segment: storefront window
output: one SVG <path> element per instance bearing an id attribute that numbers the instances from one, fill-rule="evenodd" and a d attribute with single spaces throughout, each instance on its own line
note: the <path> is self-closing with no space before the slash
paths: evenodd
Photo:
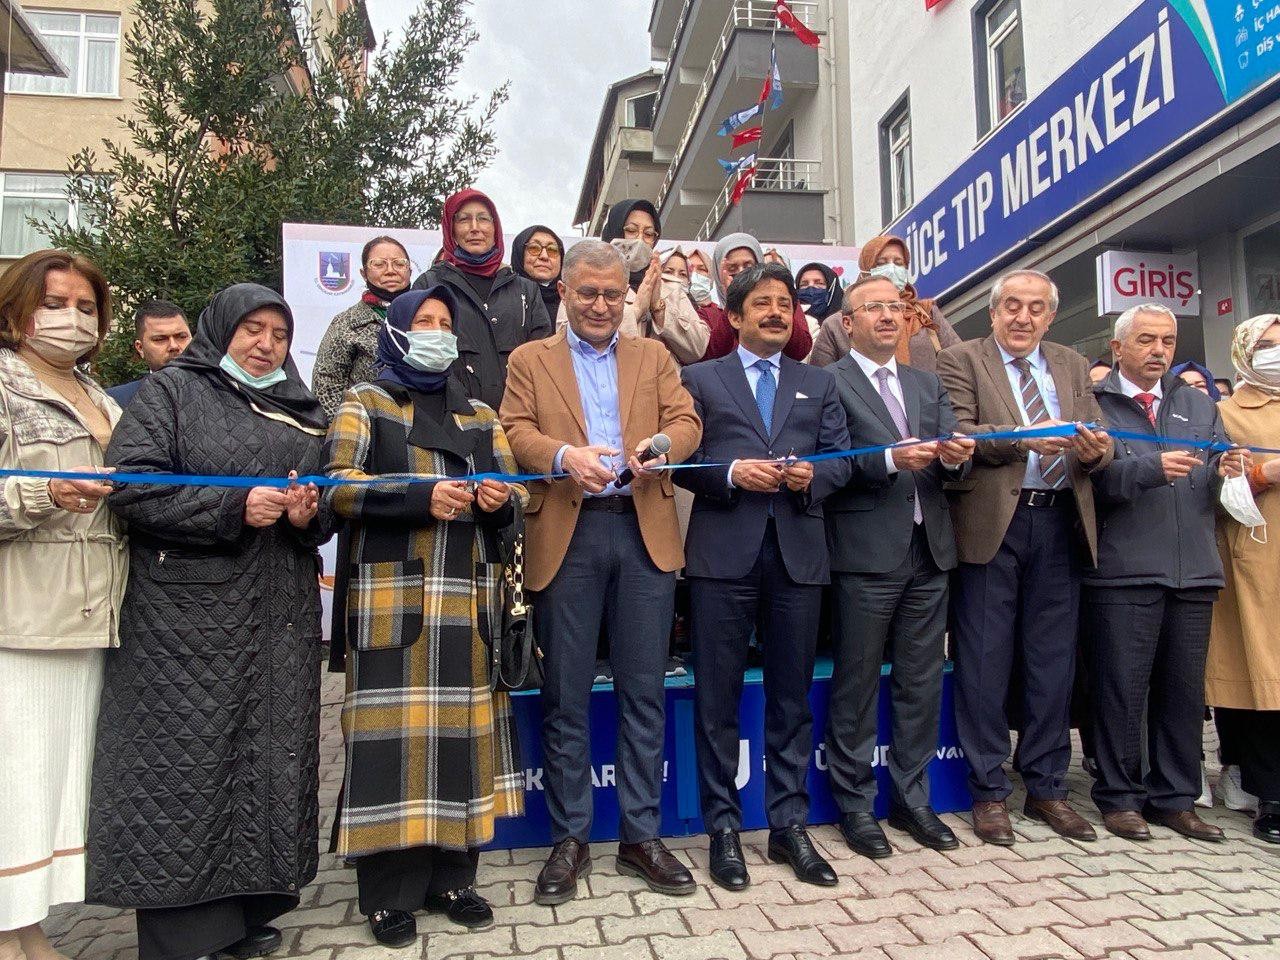
<path id="1" fill-rule="evenodd" d="M 1247 292 L 1249 303 L 1249 317 L 1267 313 L 1280 313 L 1280 221 L 1248 236 L 1243 241 Z"/>

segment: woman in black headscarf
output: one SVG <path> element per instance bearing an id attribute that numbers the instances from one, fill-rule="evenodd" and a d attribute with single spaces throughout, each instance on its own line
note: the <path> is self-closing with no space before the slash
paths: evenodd
<path id="1" fill-rule="evenodd" d="M 680 365 L 701 361 L 710 337 L 710 328 L 698 314 L 686 288 L 677 282 L 662 278 L 662 265 L 654 248 L 661 236 L 661 227 L 656 208 L 647 200 L 627 199 L 611 207 L 601 237 L 619 249 L 629 274 L 629 285 L 620 332 L 626 335 L 654 338 L 664 343 Z M 567 313 L 561 309 L 557 325 L 560 329 L 567 325 Z"/>
<path id="2" fill-rule="evenodd" d="M 96 739 L 88 844 L 88 902 L 136 910 L 140 960 L 188 960 L 227 951 L 238 957 L 262 956 L 281 945 L 280 932 L 266 924 L 294 907 L 317 870 L 320 606 L 317 547 L 328 537 L 330 524 L 313 485 L 222 487 L 193 485 L 123 484 L 108 497 L 108 505 L 130 528 L 130 573 L 120 614 L 121 647 L 108 658 Z M 219 292 L 201 315 L 194 341 L 185 353 L 149 378 L 113 434 L 105 461 L 122 472 L 281 478 L 320 472 L 326 416 L 288 356 L 294 328 L 291 310 L 279 294 L 255 284 L 238 284 Z"/>
<path id="3" fill-rule="evenodd" d="M 512 249 L 511 268 L 517 275 L 537 283 L 548 317 L 556 317 L 560 306 L 558 282 L 561 278 L 564 246 L 559 236 L 547 226 L 535 225 L 520 232 L 513 240 Z"/>
<path id="4" fill-rule="evenodd" d="M 380 944 L 403 947 L 417 939 L 414 912 L 425 907 L 467 928 L 492 925 L 492 907 L 474 890 L 478 848 L 493 839 L 495 819 L 523 812 L 523 785 L 509 696 L 489 689 L 488 653 L 499 625 L 500 532 L 514 521 L 513 499 L 528 500 L 524 487 L 488 479 L 478 484 L 444 478 L 486 473 L 515 473 L 516 465 L 494 410 L 468 398 L 449 372 L 458 350 L 452 322 L 458 304 L 448 286 L 403 293 L 392 302 L 378 342 L 379 379 L 349 390 L 329 431 L 327 473 L 341 481 L 416 474 L 420 481 L 333 487 L 325 500 L 351 524 L 350 587 L 334 601 L 346 612 L 348 647 L 343 727 L 346 744 L 346 771 L 334 836 L 337 855 L 355 861 L 360 908 Z M 419 710 L 430 722 L 412 722 Z"/>

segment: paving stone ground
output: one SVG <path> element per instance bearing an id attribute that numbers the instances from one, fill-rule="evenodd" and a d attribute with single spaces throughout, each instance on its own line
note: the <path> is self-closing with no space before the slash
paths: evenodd
<path id="1" fill-rule="evenodd" d="M 1106 835 L 1088 799 L 1088 778 L 1076 762 L 1071 775 L 1072 801 L 1100 829 L 1097 843 L 1070 842 L 1020 815 L 1021 795 L 1011 799 L 1018 844 L 1006 849 L 979 843 L 965 815 L 944 816 L 963 842 L 959 850 L 943 853 L 923 849 L 900 832 L 889 830 L 896 856 L 875 862 L 852 855 L 831 825 L 812 830 L 842 879 L 834 891 L 797 883 L 788 868 L 766 862 L 764 832 L 743 835 L 754 885 L 736 895 L 710 884 L 704 838 L 670 841 L 701 884 L 691 897 L 673 898 L 652 894 L 613 867 L 614 844 L 593 845 L 594 870 L 577 900 L 553 909 L 532 904 L 533 882 L 545 849 L 488 852 L 481 858 L 480 891 L 495 905 L 496 927 L 470 934 L 434 916 L 419 914 L 419 942 L 403 951 L 377 947 L 356 907 L 354 873 L 327 854 L 299 909 L 278 922 L 286 936 L 280 956 L 310 960 L 398 960 L 525 957 L 541 960 L 794 960 L 846 957 L 864 960 L 1018 960 L 1022 958 L 1104 958 L 1124 960 L 1280 960 L 1280 850 L 1253 840 L 1246 816 L 1217 808 L 1201 813 L 1227 831 L 1227 843 L 1204 845 L 1154 827 L 1155 841 L 1141 845 Z M 98 907 L 59 908 L 46 926 L 59 950 L 76 960 L 137 960 L 133 916 Z M 326 838 L 343 767 L 337 717 L 342 678 L 326 677 L 322 745 L 321 803 L 327 817 L 320 834 Z M 1211 728 L 1206 728 L 1211 781 L 1217 777 Z"/>

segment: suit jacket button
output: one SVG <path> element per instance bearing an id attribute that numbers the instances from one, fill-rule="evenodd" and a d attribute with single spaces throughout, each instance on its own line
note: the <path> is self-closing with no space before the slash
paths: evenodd
<path id="1" fill-rule="evenodd" d="M 910 493 L 907 497 L 907 501 L 910 502 L 914 502 L 915 500 L 915 495 Z"/>
<path id="2" fill-rule="evenodd" d="M 576 507 L 578 506 L 578 500 L 574 499 L 575 500 L 571 500 L 571 506 Z"/>
<path id="3" fill-rule="evenodd" d="M 1011 495 L 1018 495 L 1021 491 L 1017 488 L 1013 488 L 1015 489 L 1011 489 Z"/>

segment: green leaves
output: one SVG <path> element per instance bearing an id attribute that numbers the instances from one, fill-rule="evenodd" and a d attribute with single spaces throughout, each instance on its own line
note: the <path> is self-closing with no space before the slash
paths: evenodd
<path id="1" fill-rule="evenodd" d="M 160 297 L 178 302 L 193 319 L 216 290 L 233 282 L 256 281 L 281 290 L 281 224 L 288 221 L 412 228 L 437 226 L 444 198 L 470 184 L 497 153 L 491 122 L 507 96 L 505 83 L 485 99 L 455 97 L 452 92 L 468 49 L 480 39 L 466 11 L 470 0 L 422 0 L 393 48 L 385 39 L 364 77 L 365 23 L 357 8 L 344 13 L 310 58 L 299 42 L 291 0 L 138 0 L 124 49 L 138 97 L 132 113 L 121 118 L 120 135 L 70 159 L 71 193 L 81 212 L 80 225 L 48 229 L 51 244 L 84 253 L 102 267 L 116 292 L 116 329 L 96 364 L 98 376 L 113 384 L 141 374 L 132 352 L 132 310 L 143 300 Z"/>

